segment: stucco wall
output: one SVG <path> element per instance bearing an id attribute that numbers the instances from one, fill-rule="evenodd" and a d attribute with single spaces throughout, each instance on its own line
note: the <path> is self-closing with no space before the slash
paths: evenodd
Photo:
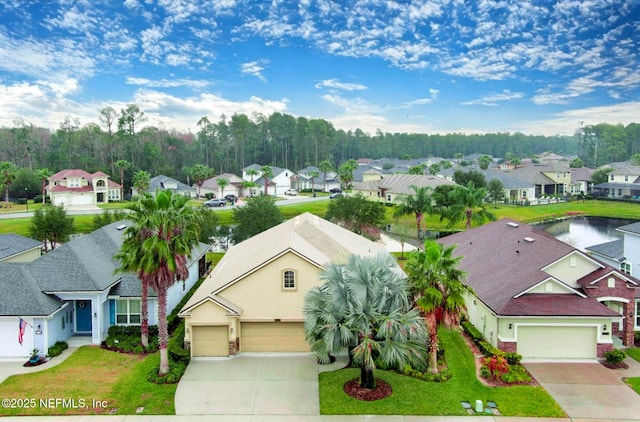
<path id="1" fill-rule="evenodd" d="M 46 343 L 44 352 L 47 352 L 49 346 L 50 347 L 58 341 L 65 341 L 73 334 L 72 305 L 70 302 L 66 307 L 57 312 L 52 318 L 47 321 Z"/>
<path id="2" fill-rule="evenodd" d="M 238 332 L 237 318 L 228 316 L 227 311 L 218 305 L 210 301 L 205 301 L 191 311 L 191 315 L 185 318 L 185 322 L 187 330 L 185 330 L 185 341 L 192 342 L 192 338 L 193 326 L 204 325 L 229 325 L 229 340 L 234 342 Z"/>
<path id="3" fill-rule="evenodd" d="M 304 321 L 302 312 L 305 294 L 310 288 L 322 284 L 318 278 L 319 268 L 304 260 L 292 253 L 287 253 L 218 294 L 225 298 L 243 309 L 241 319 L 247 321 L 272 321 L 277 318 L 286 321 Z M 295 271 L 296 289 L 292 291 L 283 289 L 283 272 L 290 269 Z"/>
<path id="4" fill-rule="evenodd" d="M 574 253 L 563 258 L 557 262 L 545 268 L 545 272 L 554 277 L 574 287 L 578 287 L 576 280 L 594 271 L 599 266 L 580 253 Z M 572 258 L 575 258 L 575 266 L 572 266 Z"/>

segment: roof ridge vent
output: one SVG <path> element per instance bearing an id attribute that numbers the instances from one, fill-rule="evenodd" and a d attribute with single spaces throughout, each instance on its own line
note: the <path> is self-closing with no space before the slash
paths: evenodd
<path id="1" fill-rule="evenodd" d="M 531 243 L 535 241 L 535 239 L 531 237 L 524 237 L 524 240 L 527 242 Z"/>
<path id="2" fill-rule="evenodd" d="M 514 222 L 508 222 L 507 225 L 511 227 L 515 228 L 519 227 L 519 224 Z"/>

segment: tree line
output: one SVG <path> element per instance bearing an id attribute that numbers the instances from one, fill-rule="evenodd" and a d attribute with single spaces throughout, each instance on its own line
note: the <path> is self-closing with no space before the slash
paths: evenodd
<path id="1" fill-rule="evenodd" d="M 574 136 L 538 136 L 515 133 L 463 134 L 384 133 L 379 130 L 373 135 L 359 129 L 349 130 L 336 129 L 328 120 L 293 116 L 285 113 L 221 116 L 217 118 L 203 117 L 197 120 L 197 133 L 187 133 L 146 125 L 147 117 L 138 105 L 130 104 L 119 111 L 107 106 L 99 111 L 94 122 L 85 123 L 68 115 L 55 130 L 34 126 L 19 118 L 14 121 L 13 127 L 0 127 L 0 162 L 8 162 L 18 167 L 33 170 L 47 168 L 54 172 L 68 168 L 79 168 L 90 172 L 103 171 L 117 181 L 119 161 L 128 163 L 124 176 L 126 185 L 131 186 L 135 171 L 146 171 L 153 176 L 161 174 L 188 182 L 192 167 L 203 164 L 218 174 L 228 172 L 239 174 L 241 169 L 253 163 L 288 168 L 294 171 L 328 160 L 336 169 L 347 160 L 361 158 L 394 158 L 453 157 L 457 155 L 484 154 L 502 158 L 510 154 L 524 158 L 548 151 L 568 155 L 576 154 L 588 165 L 597 165 L 640 152 L 640 125 L 633 123 L 626 126 L 605 124 L 581 126 Z"/>

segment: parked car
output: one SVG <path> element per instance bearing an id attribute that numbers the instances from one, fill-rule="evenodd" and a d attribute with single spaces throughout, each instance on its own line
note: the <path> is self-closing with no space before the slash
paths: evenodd
<path id="1" fill-rule="evenodd" d="M 329 197 L 330 199 L 334 199 L 342 196 L 342 193 L 338 192 L 334 193 L 332 193 Z"/>
<path id="2" fill-rule="evenodd" d="M 342 193 L 342 189 L 338 187 L 335 187 L 331 189 L 328 191 L 331 193 Z"/>
<path id="3" fill-rule="evenodd" d="M 285 195 L 296 196 L 298 193 L 296 189 L 289 189 L 285 191 Z"/>
<path id="4" fill-rule="evenodd" d="M 224 196 L 224 198 L 225 200 L 232 203 L 236 203 L 238 201 L 238 197 L 236 195 L 232 194 L 228 194 Z"/>
<path id="5" fill-rule="evenodd" d="M 224 199 L 216 199 L 214 198 L 204 202 L 204 205 L 208 207 L 222 207 L 226 205 L 227 201 Z"/>

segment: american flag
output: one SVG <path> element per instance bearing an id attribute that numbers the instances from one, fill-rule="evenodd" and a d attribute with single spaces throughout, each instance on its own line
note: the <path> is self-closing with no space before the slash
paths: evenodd
<path id="1" fill-rule="evenodd" d="M 21 318 L 19 318 L 19 326 L 18 341 L 22 346 L 25 331 L 28 324 L 26 321 Z"/>

